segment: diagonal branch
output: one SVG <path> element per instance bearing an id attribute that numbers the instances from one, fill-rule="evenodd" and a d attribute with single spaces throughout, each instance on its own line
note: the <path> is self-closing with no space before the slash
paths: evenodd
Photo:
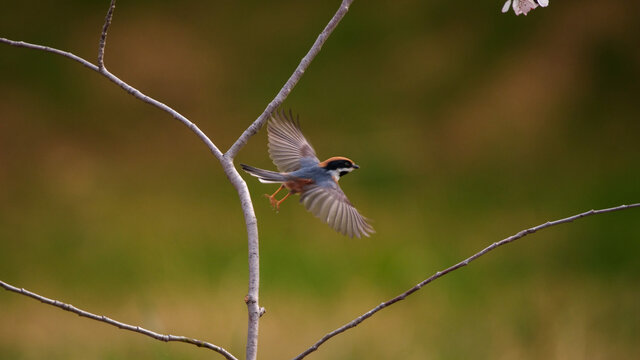
<path id="1" fill-rule="evenodd" d="M 104 68 L 104 54 L 108 29 L 111 23 L 115 6 L 116 0 L 112 0 L 106 16 L 101 35 L 99 43 L 98 58 L 98 68 Z"/>
<path id="2" fill-rule="evenodd" d="M 223 156 L 222 152 L 215 145 L 197 126 L 181 114 L 167 105 L 146 95 L 132 86 L 117 77 L 111 73 L 104 67 L 101 68 L 82 58 L 72 53 L 50 47 L 20 41 L 16 41 L 4 38 L 0 38 L 0 43 L 3 43 L 14 46 L 43 51 L 59 55 L 75 61 L 90 69 L 99 73 L 123 89 L 130 94 L 142 101 L 158 108 L 170 114 L 172 117 L 181 122 L 196 134 L 205 144 L 216 158 L 221 160 Z"/>
<path id="3" fill-rule="evenodd" d="M 293 73 L 276 96 L 268 105 L 262 114 L 250 125 L 230 148 L 225 155 L 230 158 L 234 158 L 241 148 L 245 146 L 249 138 L 257 133 L 272 113 L 282 104 L 289 94 L 299 81 L 312 61 L 320 51 L 323 45 L 348 11 L 350 6 L 354 0 L 343 0 L 338 10 L 323 30 L 319 35 L 309 51 L 303 58 Z"/>
<path id="4" fill-rule="evenodd" d="M 346 324 L 339 328 L 327 334 L 309 348 L 294 358 L 293 360 L 300 360 L 316 350 L 329 339 L 358 325 L 365 320 L 369 318 L 379 311 L 404 299 L 410 295 L 416 292 L 426 285 L 443 276 L 467 265 L 474 260 L 499 247 L 546 228 L 565 223 L 573 222 L 573 221 L 584 217 L 638 207 L 640 207 L 640 202 L 635 204 L 623 205 L 611 208 L 596 210 L 592 210 L 565 218 L 549 222 L 523 230 L 514 235 L 497 242 L 496 242 L 470 257 L 446 269 L 438 272 L 401 294 L 388 301 L 382 303 Z"/>
<path id="5" fill-rule="evenodd" d="M 6 290 L 14 292 L 37 300 L 41 302 L 76 314 L 82 317 L 85 317 L 111 325 L 121 329 L 127 330 L 145 335 L 155 339 L 167 342 L 179 342 L 188 343 L 200 347 L 204 347 L 217 352 L 229 360 L 238 360 L 234 356 L 222 347 L 200 340 L 183 336 L 167 335 L 157 333 L 140 327 L 127 324 L 108 318 L 109 317 L 94 314 L 75 307 L 75 306 L 45 297 L 24 289 L 15 287 L 0 280 L 0 286 Z"/>

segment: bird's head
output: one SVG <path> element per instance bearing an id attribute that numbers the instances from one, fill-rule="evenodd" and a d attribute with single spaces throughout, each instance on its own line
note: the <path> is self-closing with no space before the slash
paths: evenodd
<path id="1" fill-rule="evenodd" d="M 329 172 L 332 176 L 335 181 L 337 181 L 343 176 L 349 173 L 355 169 L 360 168 L 353 161 L 345 157 L 332 157 L 320 163 L 319 162 L 319 166 Z"/>

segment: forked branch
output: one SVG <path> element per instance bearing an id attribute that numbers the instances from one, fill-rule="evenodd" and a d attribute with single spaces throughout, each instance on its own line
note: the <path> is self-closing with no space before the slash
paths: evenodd
<path id="1" fill-rule="evenodd" d="M 252 136 L 256 134 L 266 121 L 271 113 L 281 105 L 305 72 L 327 39 L 347 12 L 353 0 L 343 0 L 339 9 L 326 26 L 283 87 L 269 104 L 261 115 L 249 126 L 224 155 L 225 161 L 221 160 L 225 173 L 238 192 L 243 210 L 248 236 L 249 268 L 249 287 L 246 302 L 249 314 L 246 353 L 246 360 L 255 360 L 257 356 L 259 318 L 265 310 L 259 306 L 259 247 L 257 221 L 251 199 L 246 182 L 242 178 L 233 164 L 233 160 L 240 150 Z"/>
<path id="2" fill-rule="evenodd" d="M 536 232 L 540 230 L 564 223 L 568 223 L 581 218 L 589 216 L 633 208 L 640 207 L 640 202 L 635 204 L 623 205 L 611 208 L 596 210 L 592 210 L 579 214 L 565 218 L 549 222 L 523 230 L 514 235 L 494 243 L 468 258 L 444 270 L 436 272 L 435 274 L 419 283 L 403 293 L 387 301 L 382 303 L 346 324 L 327 334 L 310 347 L 292 360 L 300 360 L 316 350 L 324 343 L 333 337 L 350 329 L 358 325 L 362 322 L 381 310 L 402 300 L 419 290 L 426 285 L 443 276 L 467 265 L 474 260 L 499 247 Z"/>
<path id="3" fill-rule="evenodd" d="M 248 187 L 234 166 L 233 161 L 239 150 L 246 144 L 250 137 L 256 134 L 266 121 L 271 113 L 281 105 L 298 82 L 327 39 L 342 19 L 354 0 L 343 0 L 337 12 L 320 34 L 310 49 L 282 88 L 260 116 L 247 128 L 224 155 L 211 140 L 192 122 L 172 108 L 159 101 L 144 94 L 108 71 L 104 63 L 104 56 L 108 29 L 111 23 L 115 7 L 115 0 L 111 0 L 100 37 L 98 49 L 98 62 L 97 66 L 86 60 L 69 52 L 45 46 L 0 38 L 0 43 L 53 53 L 71 59 L 104 76 L 135 97 L 166 112 L 192 130 L 205 144 L 211 152 L 220 162 L 226 175 L 238 193 L 243 211 L 248 238 L 249 268 L 249 289 L 245 300 L 248 310 L 248 328 L 246 350 L 246 360 L 253 360 L 257 359 L 258 331 L 259 318 L 264 311 L 258 304 L 259 286 L 259 248 L 257 222 Z M 179 341 L 200 344 L 192 341 L 178 340 L 182 337 L 173 337 L 174 341 Z M 19 292 L 25 294 L 26 290 Z"/>

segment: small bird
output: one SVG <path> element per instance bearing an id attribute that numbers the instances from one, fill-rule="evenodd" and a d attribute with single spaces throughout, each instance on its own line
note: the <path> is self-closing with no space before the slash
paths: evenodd
<path id="1" fill-rule="evenodd" d="M 268 133 L 268 145 L 270 157 L 280 172 L 265 170 L 242 164 L 242 168 L 251 175 L 257 177 L 261 183 L 281 183 L 280 187 L 271 195 L 265 194 L 274 209 L 279 209 L 280 204 L 292 194 L 300 194 L 300 200 L 306 209 L 325 222 L 338 232 L 351 237 L 369 236 L 375 232 L 373 228 L 351 203 L 338 184 L 339 178 L 360 167 L 346 157 L 335 156 L 320 162 L 316 155 L 314 150 L 301 131 L 298 118 L 294 121 L 291 109 L 287 115 L 284 111 L 277 111 L 272 114 L 267 127 Z M 285 187 L 289 192 L 280 200 L 276 200 L 275 195 Z"/>

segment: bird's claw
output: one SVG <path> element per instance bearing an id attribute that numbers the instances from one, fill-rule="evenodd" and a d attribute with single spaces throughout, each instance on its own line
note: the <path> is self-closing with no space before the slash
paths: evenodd
<path id="1" fill-rule="evenodd" d="M 264 196 L 268 198 L 273 209 L 277 212 L 279 211 L 279 202 L 274 198 L 276 197 L 268 194 L 264 194 Z"/>

